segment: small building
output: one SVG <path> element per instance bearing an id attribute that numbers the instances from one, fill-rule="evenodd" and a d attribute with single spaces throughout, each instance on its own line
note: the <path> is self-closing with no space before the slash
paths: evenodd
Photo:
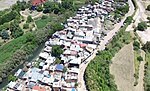
<path id="1" fill-rule="evenodd" d="M 16 91 L 22 91 L 24 86 L 24 85 L 14 82 L 11 81 L 7 86 L 9 89 Z"/>
<path id="2" fill-rule="evenodd" d="M 33 86 L 32 91 L 46 91 L 46 88 L 39 86 L 35 85 L 37 86 Z"/>
<path id="3" fill-rule="evenodd" d="M 22 69 L 20 69 L 13 75 L 19 78 L 22 78 L 25 73 L 24 73 Z"/>
<path id="4" fill-rule="evenodd" d="M 31 0 L 32 6 L 37 6 L 42 4 L 46 2 L 46 0 Z"/>

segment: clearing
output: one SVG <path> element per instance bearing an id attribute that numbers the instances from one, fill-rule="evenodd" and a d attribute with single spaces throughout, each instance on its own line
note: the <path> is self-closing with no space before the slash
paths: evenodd
<path id="1" fill-rule="evenodd" d="M 112 60 L 112 63 L 110 67 L 110 72 L 113 76 L 114 74 L 114 79 L 119 91 L 134 91 L 134 85 L 133 87 L 134 81 L 134 60 L 133 62 L 134 58 L 133 45 L 132 43 L 131 43 L 127 45 L 122 48 L 115 56 Z"/>

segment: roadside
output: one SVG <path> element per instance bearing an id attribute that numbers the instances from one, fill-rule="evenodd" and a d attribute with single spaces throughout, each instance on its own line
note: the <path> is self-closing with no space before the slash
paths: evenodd
<path id="1" fill-rule="evenodd" d="M 143 59 L 144 60 L 140 62 L 139 73 L 139 75 L 138 84 L 135 86 L 134 91 L 144 91 L 144 85 L 143 87 L 144 83 L 144 80 L 143 82 L 144 77 L 144 73 L 145 67 L 144 69 L 145 61 L 145 53 L 142 49 L 141 51 L 141 55 Z"/>

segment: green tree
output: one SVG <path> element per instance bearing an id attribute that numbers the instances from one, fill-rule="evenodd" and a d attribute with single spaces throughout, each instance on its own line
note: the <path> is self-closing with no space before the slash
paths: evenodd
<path id="1" fill-rule="evenodd" d="M 34 21 L 33 20 L 31 16 L 30 15 L 27 17 L 27 21 L 25 22 L 29 23 Z"/>
<path id="2" fill-rule="evenodd" d="M 128 24 L 132 23 L 133 18 L 134 17 L 130 16 L 126 18 L 125 23 L 130 23 Z"/>
<path id="3" fill-rule="evenodd" d="M 53 23 L 51 26 L 52 30 L 57 31 L 63 30 L 64 28 L 63 24 L 62 26 L 61 23 Z"/>
<path id="4" fill-rule="evenodd" d="M 137 29 L 141 31 L 145 31 L 143 30 L 147 29 L 147 24 L 144 22 L 140 22 L 142 23 L 138 23 Z"/>
<path id="5" fill-rule="evenodd" d="M 57 57 L 54 63 L 55 64 L 60 64 L 61 62 L 62 61 L 58 58 Z"/>
<path id="6" fill-rule="evenodd" d="M 60 57 L 60 56 L 63 52 L 63 48 L 62 50 L 61 46 L 57 45 L 53 45 L 55 46 L 52 46 L 52 56 L 59 57 Z"/>
<path id="7" fill-rule="evenodd" d="M 28 29 L 29 28 L 29 24 L 27 23 L 26 22 L 23 26 L 23 29 Z"/>
<path id="8" fill-rule="evenodd" d="M 150 11 L 150 5 L 148 5 L 147 8 L 148 11 Z"/>
<path id="9" fill-rule="evenodd" d="M 2 31 L 0 37 L 1 35 L 2 39 L 7 40 L 5 39 L 9 39 L 9 35 L 7 31 L 5 30 Z"/>
<path id="10" fill-rule="evenodd" d="M 72 7 L 73 7 L 73 0 L 63 0 L 62 3 L 61 3 L 63 8 L 68 9 Z"/>
<path id="11" fill-rule="evenodd" d="M 150 52 L 150 42 L 148 42 L 145 44 L 144 45 L 142 48 L 144 51 Z"/>
<path id="12" fill-rule="evenodd" d="M 150 17 L 147 17 L 148 21 L 149 23 L 150 21 Z"/>
<path id="13" fill-rule="evenodd" d="M 133 44 L 134 50 L 139 50 L 140 48 L 140 43 L 138 41 L 134 41 Z"/>
<path id="14" fill-rule="evenodd" d="M 143 59 L 140 55 L 139 57 L 137 57 L 138 62 L 139 61 L 143 61 Z"/>
<path id="15" fill-rule="evenodd" d="M 16 81 L 17 79 L 15 76 L 11 75 L 9 75 L 8 78 L 9 82 L 12 81 Z"/>
<path id="16" fill-rule="evenodd" d="M 36 8 L 37 11 L 39 12 L 43 11 L 43 9 L 42 5 L 38 5 Z"/>

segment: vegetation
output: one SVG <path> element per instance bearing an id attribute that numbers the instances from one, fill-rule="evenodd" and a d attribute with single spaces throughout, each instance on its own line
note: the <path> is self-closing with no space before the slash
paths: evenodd
<path id="1" fill-rule="evenodd" d="M 7 40 L 5 39 L 9 39 L 9 35 L 7 31 L 5 30 L 3 30 L 0 35 L 2 38 L 2 39 Z"/>
<path id="2" fill-rule="evenodd" d="M 143 59 L 140 55 L 139 57 L 137 57 L 138 62 L 139 61 L 143 61 Z"/>
<path id="3" fill-rule="evenodd" d="M 29 24 L 27 23 L 26 22 L 23 26 L 23 29 L 28 29 L 29 28 Z"/>
<path id="4" fill-rule="evenodd" d="M 133 18 L 134 17 L 130 16 L 126 18 L 125 23 L 127 23 L 131 24 L 133 19 Z"/>
<path id="5" fill-rule="evenodd" d="M 11 81 L 16 81 L 17 79 L 18 78 L 12 75 L 9 75 L 8 78 L 9 83 Z"/>
<path id="6" fill-rule="evenodd" d="M 61 46 L 57 45 L 53 45 L 55 46 L 52 46 L 52 56 L 59 57 L 60 57 L 60 56 L 63 52 L 63 48 L 62 50 Z"/>
<path id="7" fill-rule="evenodd" d="M 18 15 L 19 14 L 15 11 L 11 11 L 7 13 L 0 17 L 0 25 L 4 24 L 5 23 L 9 22 L 15 19 Z"/>
<path id="8" fill-rule="evenodd" d="M 27 19 L 26 23 L 27 22 L 28 23 L 33 22 L 33 20 L 31 16 L 28 16 Z"/>
<path id="9" fill-rule="evenodd" d="M 143 47 L 142 49 L 147 52 L 150 52 L 150 42 L 147 42 Z"/>
<path id="10" fill-rule="evenodd" d="M 114 82 L 113 80 L 113 76 L 110 74 L 109 70 L 109 66 L 111 62 L 112 57 L 114 57 L 114 56 L 123 46 L 123 45 L 127 44 L 131 42 L 131 38 L 130 33 L 126 32 L 125 31 L 125 30 L 127 26 L 126 24 L 118 33 L 113 39 L 111 42 L 104 51 L 98 52 L 97 55 L 91 62 L 88 66 L 85 73 L 85 78 L 88 90 L 91 91 L 117 91 L 117 87 Z"/>
<path id="11" fill-rule="evenodd" d="M 150 89 L 150 52 L 146 52 L 146 60 L 145 67 L 145 71 L 144 84 L 144 91 L 149 91 Z"/>
<path id="12" fill-rule="evenodd" d="M 138 23 L 137 29 L 141 31 L 145 31 L 143 30 L 147 29 L 147 24 L 144 22 L 140 22 L 142 23 Z"/>
<path id="13" fill-rule="evenodd" d="M 150 5 L 148 5 L 147 8 L 148 11 L 150 11 Z"/>
<path id="14" fill-rule="evenodd" d="M 134 50 L 139 50 L 140 48 L 140 43 L 138 41 L 134 41 L 133 44 Z"/>

